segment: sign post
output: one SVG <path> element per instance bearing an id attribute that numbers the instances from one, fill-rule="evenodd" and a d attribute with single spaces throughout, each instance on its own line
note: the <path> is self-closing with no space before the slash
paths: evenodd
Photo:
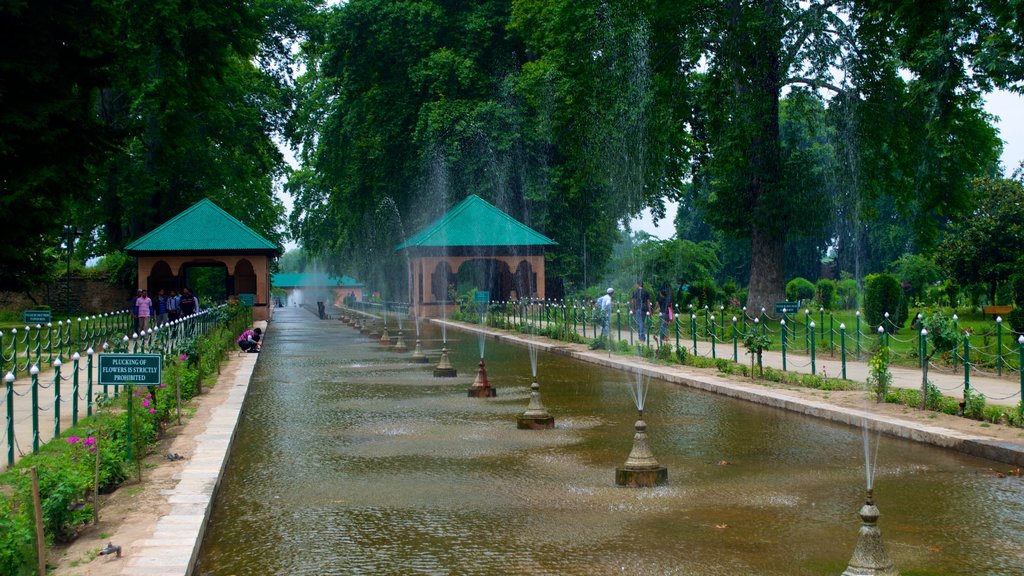
<path id="1" fill-rule="evenodd" d="M 40 324 L 44 325 L 51 322 L 51 310 L 25 310 L 23 313 L 23 322 L 26 324 Z"/>
<path id="2" fill-rule="evenodd" d="M 789 301 L 779 302 L 774 304 L 774 312 L 778 315 L 789 315 L 797 313 L 799 306 L 799 302 Z"/>
<path id="3" fill-rule="evenodd" d="M 102 385 L 114 385 L 115 395 L 118 390 L 117 386 L 129 384 L 133 385 L 156 386 L 161 383 L 162 375 L 162 356 L 158 354 L 112 354 L 98 354 L 98 383 Z"/>

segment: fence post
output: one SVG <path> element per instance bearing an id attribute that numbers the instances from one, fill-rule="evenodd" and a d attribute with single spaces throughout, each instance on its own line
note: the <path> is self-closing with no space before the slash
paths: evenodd
<path id="1" fill-rule="evenodd" d="M 38 410 L 39 406 L 38 389 L 38 379 L 39 369 L 37 365 L 33 365 L 29 370 L 31 377 L 32 424 L 32 439 L 33 453 L 38 452 L 39 444 L 39 431 Z"/>
<path id="2" fill-rule="evenodd" d="M 965 332 L 963 339 L 964 352 L 963 356 L 964 360 L 964 386 L 965 398 L 969 391 L 970 385 L 970 369 L 969 352 L 970 348 L 969 337 Z"/>
<path id="3" fill-rule="evenodd" d="M 8 372 L 5 376 L 6 388 L 6 412 L 7 420 L 6 435 L 8 444 L 7 455 L 7 466 L 10 467 L 14 465 L 14 445 L 15 441 L 14 434 L 14 425 L 13 404 L 14 394 L 13 385 L 15 378 L 14 372 Z M 1024 342 L 1021 346 L 1022 354 L 1024 358 Z M 1024 387 L 1024 373 L 1022 373 L 1022 387 Z"/>
<path id="4" fill-rule="evenodd" d="M 815 334 L 815 324 L 812 320 L 809 325 L 810 331 L 810 347 L 811 365 L 812 375 L 816 375 L 816 357 Z"/>
<path id="5" fill-rule="evenodd" d="M 696 315 L 691 312 L 691 331 L 693 342 L 693 353 L 696 357 L 697 353 L 697 340 L 696 319 Z"/>
<path id="6" fill-rule="evenodd" d="M 1020 382 L 1021 400 L 1018 406 L 1022 414 L 1024 414 L 1024 335 L 1022 335 L 1018 338 L 1019 352 Z M 8 404 L 10 404 L 10 399 L 8 399 Z"/>
<path id="7" fill-rule="evenodd" d="M 86 350 L 87 358 L 87 371 L 86 382 L 87 396 L 86 400 L 87 406 L 87 416 L 92 416 L 93 386 L 93 380 L 92 371 L 94 350 L 91 347 Z"/>
<path id="8" fill-rule="evenodd" d="M 1002 364 L 1003 362 L 1001 340 L 1002 342 L 1002 321 L 1003 321 L 1001 316 L 997 316 L 996 320 L 997 326 L 997 373 L 1000 377 L 1002 373 Z"/>
<path id="9" fill-rule="evenodd" d="M 782 367 L 783 371 L 787 371 L 787 327 L 785 317 L 780 320 L 781 347 L 782 361 Z"/>
<path id="10" fill-rule="evenodd" d="M 845 323 L 841 323 L 839 328 L 840 330 L 841 352 L 841 359 L 842 377 L 845 381 L 847 379 L 846 364 L 846 344 L 845 340 L 846 334 L 845 329 L 846 331 Z"/>
<path id="11" fill-rule="evenodd" d="M 673 322 L 675 334 L 675 347 L 677 351 L 679 348 L 679 329 L 678 308 L 673 305 L 673 308 L 675 308 L 673 316 Z"/>
<path id="12" fill-rule="evenodd" d="M 716 338 L 714 320 L 714 316 L 710 314 L 710 330 L 711 346 L 712 358 L 715 359 L 716 357 Z"/>
<path id="13" fill-rule="evenodd" d="M 54 413 L 54 439 L 60 435 L 60 425 L 61 381 L 61 368 L 62 364 L 61 360 L 58 358 L 53 361 L 54 375 L 54 380 L 53 384 L 54 390 L 54 403 L 53 407 Z"/>
<path id="14" fill-rule="evenodd" d="M 72 426 L 76 426 L 78 422 L 79 383 L 80 354 L 76 352 L 72 355 L 73 363 L 73 368 L 74 372 L 72 382 L 73 391 L 72 406 Z"/>

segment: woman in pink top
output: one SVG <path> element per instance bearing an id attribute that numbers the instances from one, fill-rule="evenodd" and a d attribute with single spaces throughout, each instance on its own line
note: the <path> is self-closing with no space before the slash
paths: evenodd
<path id="1" fill-rule="evenodd" d="M 149 321 L 153 311 L 153 305 L 151 300 L 148 296 L 147 290 L 143 290 L 141 295 L 136 301 L 137 316 L 139 321 L 139 330 L 140 334 L 146 331 L 149 326 Z"/>

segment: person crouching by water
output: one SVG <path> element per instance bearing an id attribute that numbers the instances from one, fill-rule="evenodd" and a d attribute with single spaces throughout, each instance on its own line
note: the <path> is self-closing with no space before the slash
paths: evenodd
<path id="1" fill-rule="evenodd" d="M 262 331 L 259 327 L 254 329 L 244 331 L 238 338 L 237 343 L 242 351 L 252 353 L 260 352 L 260 342 Z"/>

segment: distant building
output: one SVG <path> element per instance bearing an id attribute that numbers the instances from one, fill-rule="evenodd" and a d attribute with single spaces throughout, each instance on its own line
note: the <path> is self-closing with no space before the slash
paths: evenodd
<path id="1" fill-rule="evenodd" d="M 353 278 L 346 275 L 336 276 L 323 273 L 301 273 L 297 274 L 272 274 L 271 287 L 285 290 L 286 296 L 283 305 L 294 306 L 305 304 L 315 305 L 316 301 L 337 305 L 341 305 L 345 299 L 352 299 L 356 301 L 363 301 L 365 285 Z"/>

